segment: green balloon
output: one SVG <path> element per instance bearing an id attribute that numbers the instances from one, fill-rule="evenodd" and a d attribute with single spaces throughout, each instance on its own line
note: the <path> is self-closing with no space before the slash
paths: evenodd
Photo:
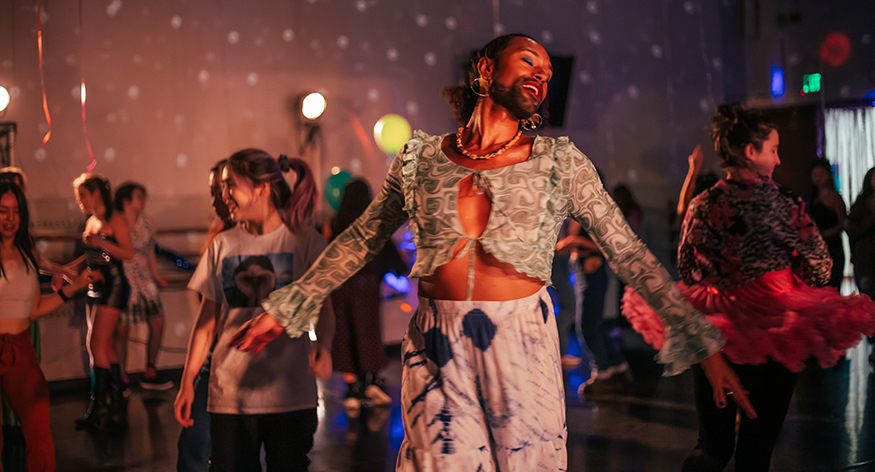
<path id="1" fill-rule="evenodd" d="M 351 173 L 345 170 L 342 170 L 336 174 L 331 175 L 326 181 L 324 192 L 325 199 L 335 212 L 338 210 L 343 194 L 343 192 L 349 180 L 353 177 Z"/>
<path id="2" fill-rule="evenodd" d="M 380 149 L 389 154 L 394 154 L 398 152 L 411 137 L 411 127 L 406 119 L 396 114 L 387 114 L 380 118 L 375 125 L 374 130 L 375 141 Z"/>

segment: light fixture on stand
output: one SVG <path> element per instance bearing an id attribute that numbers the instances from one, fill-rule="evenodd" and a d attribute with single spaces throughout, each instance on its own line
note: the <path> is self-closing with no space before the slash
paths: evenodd
<path id="1" fill-rule="evenodd" d="M 323 95 L 318 92 L 301 94 L 297 101 L 297 116 L 299 141 L 300 145 L 298 155 L 309 164 L 318 182 L 322 180 L 323 176 L 321 170 L 321 145 L 322 141 L 321 126 L 319 119 L 325 111 L 327 103 Z"/>

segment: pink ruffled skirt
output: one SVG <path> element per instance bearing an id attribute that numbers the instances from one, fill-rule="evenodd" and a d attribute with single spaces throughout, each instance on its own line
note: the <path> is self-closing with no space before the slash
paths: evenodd
<path id="1" fill-rule="evenodd" d="M 802 371 L 805 359 L 814 356 L 822 367 L 833 366 L 846 350 L 857 345 L 863 335 L 872 336 L 875 331 L 875 303 L 866 295 L 857 294 L 846 296 L 831 288 L 811 288 L 788 269 L 771 272 L 743 286 L 725 290 L 703 285 L 688 286 L 678 283 L 680 289 L 695 308 L 705 314 L 706 318 L 719 329 L 726 340 L 724 353 L 731 362 L 738 364 L 764 364 L 769 356 L 794 372 Z M 664 327 L 657 315 L 634 291 L 627 287 L 623 297 L 623 313 L 644 339 L 656 349 L 661 349 L 664 337 Z"/>

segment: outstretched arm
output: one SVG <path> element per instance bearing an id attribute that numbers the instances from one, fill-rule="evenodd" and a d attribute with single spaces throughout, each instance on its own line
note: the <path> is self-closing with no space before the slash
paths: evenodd
<path id="1" fill-rule="evenodd" d="M 302 277 L 295 282 L 273 292 L 261 304 L 290 337 L 297 337 L 309 329 L 310 323 L 315 321 L 324 300 L 331 292 L 354 274 L 376 255 L 393 232 L 407 219 L 404 197 L 401 185 L 401 175 L 404 151 L 402 149 L 393 162 L 386 180 L 379 194 L 360 217 L 331 243 Z"/>
<path id="2" fill-rule="evenodd" d="M 718 330 L 690 305 L 666 270 L 631 230 L 619 209 L 604 188 L 592 163 L 574 147 L 572 154 L 571 178 L 569 182 L 570 213 L 596 242 L 615 274 L 638 293 L 657 313 L 665 327 L 665 341 L 657 357 L 659 362 L 665 364 L 665 375 L 674 375 L 698 363 L 705 369 L 715 391 L 715 402 L 725 404 L 725 391 L 733 392 L 736 402 L 753 418 L 755 414 L 737 378 L 719 353 L 725 342 Z"/>

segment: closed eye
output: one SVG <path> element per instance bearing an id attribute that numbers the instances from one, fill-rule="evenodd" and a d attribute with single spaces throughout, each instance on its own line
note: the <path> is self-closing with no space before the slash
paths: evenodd
<path id="1" fill-rule="evenodd" d="M 532 59 L 528 57 L 524 57 L 523 60 L 524 61 L 529 65 L 531 66 L 533 65 L 533 61 Z"/>

